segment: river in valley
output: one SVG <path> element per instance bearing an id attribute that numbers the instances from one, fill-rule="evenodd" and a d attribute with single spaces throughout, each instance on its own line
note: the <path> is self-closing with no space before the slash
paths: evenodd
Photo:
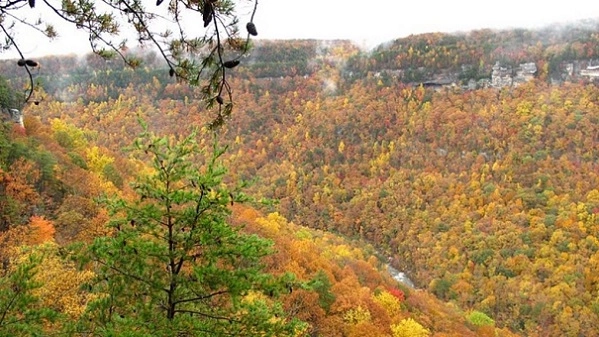
<path id="1" fill-rule="evenodd" d="M 393 267 L 389 265 L 387 265 L 387 269 L 389 273 L 396 281 L 400 282 L 409 287 L 415 289 L 415 286 L 413 282 L 404 272 L 400 271 Z"/>

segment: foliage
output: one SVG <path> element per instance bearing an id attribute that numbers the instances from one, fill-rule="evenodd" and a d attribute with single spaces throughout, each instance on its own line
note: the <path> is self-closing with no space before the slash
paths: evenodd
<path id="1" fill-rule="evenodd" d="M 5 109 L 20 109 L 21 107 L 19 94 L 13 90 L 5 77 L 0 76 L 0 109 L 4 110 Z"/>
<path id="2" fill-rule="evenodd" d="M 479 311 L 474 310 L 470 312 L 467 316 L 467 318 L 468 322 L 478 327 L 489 325 L 494 325 L 495 323 L 492 319 L 485 314 Z"/>
<path id="3" fill-rule="evenodd" d="M 371 319 L 371 315 L 368 309 L 366 309 L 360 306 L 351 309 L 346 312 L 343 317 L 346 322 L 352 324 L 358 324 L 370 321 Z"/>
<path id="4" fill-rule="evenodd" d="M 49 241 L 53 241 L 54 237 L 56 231 L 52 222 L 46 219 L 42 216 L 32 216 L 30 220 L 29 226 L 32 232 L 30 235 L 29 243 L 34 245 L 43 243 Z"/>
<path id="5" fill-rule="evenodd" d="M 55 312 L 60 313 L 73 320 L 79 318 L 86 308 L 87 304 L 94 296 L 80 287 L 94 277 L 94 273 L 88 270 L 79 271 L 73 262 L 61 256 L 62 248 L 52 241 L 49 241 L 36 246 L 32 246 L 19 257 L 19 264 L 28 260 L 31 256 L 35 257 L 37 255 L 44 257 L 37 267 L 37 270 L 32 279 L 38 287 L 31 290 L 31 294 L 39 299 L 39 303 L 40 307 L 49 309 Z"/>
<path id="6" fill-rule="evenodd" d="M 400 313 L 401 309 L 400 302 L 397 297 L 386 291 L 382 291 L 374 296 L 374 301 L 378 303 L 386 310 L 390 317 L 396 317 Z"/>
<path id="7" fill-rule="evenodd" d="M 266 283 L 263 292 L 256 288 L 238 300 L 252 310 L 275 312 L 283 310 L 278 319 L 288 321 L 294 318 L 307 322 L 294 331 L 295 335 L 313 334 L 334 335 L 340 331 L 350 336 L 369 334 L 390 334 L 390 319 L 384 308 L 372 299 L 379 293 L 378 287 L 393 290 L 396 285 L 389 277 L 385 277 L 376 269 L 381 265 L 372 255 L 372 250 L 359 242 L 352 243 L 328 233 L 324 233 L 295 225 L 276 212 L 260 218 L 256 211 L 236 201 L 231 209 L 243 208 L 243 217 L 231 216 L 233 228 L 242 228 L 243 233 L 254 233 L 272 238 L 275 242 L 276 252 L 263 258 L 268 272 L 278 276 L 265 278 Z M 143 151 L 137 151 L 137 159 L 130 158 L 131 163 L 96 143 L 92 131 L 84 131 L 89 146 L 69 149 L 63 147 L 53 136 L 55 131 L 49 125 L 35 124 L 35 120 L 28 120 L 32 135 L 20 140 L 29 144 L 40 138 L 42 147 L 22 153 L 28 156 L 45 148 L 58 160 L 53 170 L 59 174 L 56 179 L 63 179 L 60 172 L 65 172 L 65 187 L 73 194 L 48 202 L 49 211 L 38 208 L 34 216 L 28 216 L 25 226 L 12 224 L 10 232 L 20 234 L 2 242 L 0 255 L 23 244 L 43 244 L 28 251 L 46 254 L 34 279 L 42 285 L 32 293 L 41 297 L 40 305 L 60 313 L 60 319 L 53 324 L 45 326 L 47 332 L 73 334 L 92 325 L 89 319 L 103 298 L 91 269 L 78 269 L 68 258 L 67 249 L 52 242 L 53 238 L 62 243 L 84 240 L 88 245 L 97 237 L 113 237 L 116 229 L 105 227 L 108 217 L 105 210 L 91 200 L 91 196 L 105 188 L 97 179 L 96 174 L 85 170 L 72 162 L 73 154 L 83 154 L 87 147 L 99 146 L 101 153 L 111 156 L 124 179 L 131 180 L 126 172 L 135 172 L 136 177 L 146 177 L 156 173 L 155 169 L 143 167 L 141 159 L 147 157 Z M 461 336 L 470 336 L 469 330 L 463 326 L 458 312 L 450 311 L 436 319 L 438 331 L 460 331 Z M 342 317 L 357 304 L 371 312 L 371 320 L 356 324 L 345 322 Z M 413 306 L 405 302 L 406 307 L 421 312 L 435 302 L 430 296 Z M 134 205 L 137 197 L 126 188 L 118 193 L 124 201 Z M 118 310 L 114 318 L 122 331 L 128 330 Z M 127 295 L 121 303 L 135 303 L 138 297 Z M 80 134 L 81 130 L 70 125 L 71 134 Z M 34 191 L 42 196 L 43 192 L 36 187 Z M 127 169 L 132 165 L 136 166 L 138 171 Z M 277 307 L 277 298 L 282 302 L 279 310 Z M 291 277 L 289 272 L 297 273 L 298 277 Z M 127 247 L 133 244 L 126 238 Z M 15 174 L 10 166 L 8 174 Z M 129 318 L 132 325 L 137 318 Z M 114 324 L 108 329 L 118 329 Z M 223 153 L 220 158 L 225 158 L 227 153 Z M 3 208 L 1 214 L 8 210 Z"/>
<path id="8" fill-rule="evenodd" d="M 321 308 L 328 312 L 331 306 L 335 300 L 335 295 L 331 292 L 331 288 L 332 284 L 327 275 L 323 270 L 319 270 L 316 274 L 308 283 L 308 286 L 313 290 L 317 292 L 319 296 L 319 304 Z"/>
<path id="9" fill-rule="evenodd" d="M 31 254 L 17 262 L 15 261 L 7 261 L 8 257 L 4 257 L 5 261 L 3 263 L 9 266 L 3 269 L 0 273 L 0 335 L 21 336 L 42 336 L 48 323 L 56 318 L 56 312 L 42 305 L 42 298 L 36 295 L 35 291 L 40 288 L 43 284 L 34 279 L 39 271 L 39 266 L 43 258 L 41 254 Z"/>
<path id="10" fill-rule="evenodd" d="M 257 197 L 278 201 L 260 210 L 244 208 L 230 220 L 248 232 L 273 239 L 277 251 L 263 258 L 269 272 L 279 276 L 293 271 L 292 291 L 280 291 L 283 310 L 307 322 L 311 334 L 332 335 L 391 334 L 391 326 L 409 317 L 436 334 L 509 336 L 514 333 L 530 336 L 593 335 L 596 329 L 599 256 L 597 150 L 599 90 L 583 80 L 548 86 L 542 77 L 514 88 L 469 90 L 457 87 L 436 90 L 399 83 L 375 71 L 413 60 L 415 65 L 458 67 L 468 57 L 484 61 L 474 69 L 483 74 L 499 58 L 517 63 L 535 56 L 540 70 L 544 61 L 558 72 L 567 54 L 580 67 L 596 52 L 594 37 L 582 31 L 585 41 L 566 42 L 575 34 L 566 31 L 547 44 L 527 44 L 526 51 L 497 47 L 510 39 L 525 41 L 536 33 L 512 32 L 507 35 L 486 31 L 451 38 L 436 34 L 410 37 L 407 41 L 423 57 L 409 56 L 409 49 L 388 53 L 383 50 L 343 69 L 344 59 L 333 62 L 333 47 L 300 76 L 283 73 L 285 61 L 300 67 L 304 60 L 289 53 L 304 48 L 306 56 L 318 51 L 318 42 L 295 41 L 264 43 L 270 47 L 258 56 L 260 76 L 248 64 L 239 67 L 240 76 L 230 80 L 244 106 L 219 135 L 231 148 L 219 158 L 231 169 L 226 181 L 255 180 L 249 191 Z M 55 225 L 57 238 L 73 237 L 80 223 L 92 227 L 85 219 L 101 214 L 98 210 L 82 211 L 90 195 L 106 189 L 100 180 L 123 178 L 123 199 L 133 196 L 126 183 L 143 167 L 140 161 L 122 157 L 119 152 L 140 129 L 135 119 L 140 115 L 165 134 L 185 134 L 190 126 L 209 122 L 186 86 L 166 82 L 166 74 L 151 68 L 128 72 L 114 65 L 93 68 L 72 61 L 77 72 L 69 75 L 65 88 L 54 82 L 50 96 L 61 99 L 30 107 L 30 114 L 37 116 L 42 124 L 56 117 L 85 132 L 89 145 L 115 160 L 96 177 L 85 170 L 85 150 L 57 145 L 58 138 L 43 125 L 27 129 L 32 136 L 17 138 L 8 130 L 9 155 L 2 152 L 4 175 L 41 194 L 30 200 L 47 200 L 28 210 L 23 198 L 18 202 L 0 194 L 3 217 L 10 225 L 28 223 L 36 209 Z M 399 286 L 379 273 L 381 263 L 373 254 L 408 274 L 418 288 L 404 293 L 399 315 L 392 319 L 375 296 Z M 24 179 L 37 177 L 42 149 L 55 158 L 43 166 L 77 196 L 49 200 L 39 180 Z M 360 306 L 370 312 L 371 320 L 355 326 L 342 320 L 345 313 Z M 497 324 L 475 328 L 461 310 L 483 312 Z M 49 58 L 46 62 L 66 74 L 65 60 Z M 198 144 L 208 150 L 212 141 L 208 136 Z M 355 66 L 354 76 L 350 82 L 345 71 Z M 358 70 L 374 71 L 360 78 Z M 431 293 L 452 304 L 443 305 Z M 403 48 L 400 42 L 390 50 Z M 16 174 L 18 167 L 27 174 Z"/>
<path id="11" fill-rule="evenodd" d="M 391 328 L 393 332 L 393 337 L 425 337 L 430 336 L 430 332 L 422 326 L 422 325 L 411 318 L 406 319 L 402 320 L 397 324 L 393 325 Z"/>
<path id="12" fill-rule="evenodd" d="M 98 266 L 96 281 L 89 283 L 98 299 L 89 305 L 82 323 L 86 329 L 104 334 L 134 334 L 171 335 L 172 331 L 188 334 L 267 336 L 293 335 L 302 328 L 298 323 L 284 319 L 283 314 L 271 299 L 246 300 L 250 291 L 274 290 L 278 281 L 262 271 L 261 259 L 271 251 L 270 243 L 253 235 L 245 235 L 226 223 L 229 203 L 242 201 L 244 197 L 236 191 L 227 189 L 222 180 L 226 170 L 217 160 L 225 151 L 215 145 L 213 153 L 201 167 L 193 164 L 198 159 L 194 133 L 182 139 L 155 136 L 146 131 L 135 143 L 136 154 L 148 159 L 153 173 L 138 178 L 133 186 L 139 197 L 132 202 L 119 198 L 106 201 L 113 217 L 110 224 L 114 231 L 112 236 L 96 238 L 89 248 L 89 261 Z"/>

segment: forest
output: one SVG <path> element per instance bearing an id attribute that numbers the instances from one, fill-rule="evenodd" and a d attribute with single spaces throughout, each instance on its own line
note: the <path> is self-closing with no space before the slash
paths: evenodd
<path id="1" fill-rule="evenodd" d="M 171 336 L 174 330 L 185 336 L 597 336 L 599 332 L 599 88 L 592 78 L 575 72 L 577 67 L 593 66 L 599 57 L 598 22 L 584 25 L 537 30 L 475 31 L 460 35 L 434 33 L 401 38 L 367 52 L 347 41 L 294 40 L 257 42 L 247 58 L 228 75 L 235 105 L 229 120 L 216 131 L 206 126 L 214 116 L 200 104 L 200 89 L 175 81 L 155 53 L 142 54 L 143 65 L 133 70 L 117 60 L 107 62 L 96 55 L 44 57 L 34 75 L 37 86 L 30 103 L 23 107 L 23 127 L 7 120 L 0 131 L 0 336 L 98 335 L 103 336 Z M 531 80 L 515 86 L 467 88 L 468 81 L 491 78 L 495 63 L 516 68 L 520 63 L 535 62 L 537 71 Z M 0 62 L 0 102 L 5 110 L 28 80 L 14 59 Z M 389 265 L 407 273 L 415 285 L 414 289 L 393 279 L 386 270 Z M 455 80 L 453 84 L 433 88 L 422 85 L 442 75 Z"/>

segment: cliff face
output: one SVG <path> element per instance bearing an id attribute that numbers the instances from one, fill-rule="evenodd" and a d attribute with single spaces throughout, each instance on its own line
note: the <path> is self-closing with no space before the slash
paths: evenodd
<path id="1" fill-rule="evenodd" d="M 586 60 L 568 60 L 559 64 L 559 71 L 554 73 L 550 80 L 554 83 L 560 83 L 566 81 L 573 81 L 594 82 L 599 81 L 599 65 L 595 65 L 592 59 Z M 537 66 L 535 62 L 521 63 L 515 71 L 508 66 L 504 68 L 498 61 L 493 68 L 491 75 L 491 86 L 498 88 L 509 86 L 516 86 L 527 82 L 534 79 L 537 75 L 538 71 Z"/>
<path id="2" fill-rule="evenodd" d="M 0 109 L 0 120 L 6 120 L 14 122 L 14 123 L 19 125 L 22 127 L 24 127 L 23 119 L 23 115 L 21 111 L 17 109 Z"/>
<path id="3" fill-rule="evenodd" d="M 502 67 L 498 61 L 493 68 L 491 75 L 491 83 L 493 87 L 516 86 L 534 79 L 537 72 L 537 68 L 535 62 L 522 63 L 515 71 L 508 67 Z"/>
<path id="4" fill-rule="evenodd" d="M 424 74 L 429 74 L 421 81 L 411 81 L 406 83 L 415 86 L 422 85 L 429 88 L 438 89 L 449 87 L 461 86 L 466 90 L 473 90 L 481 88 L 493 88 L 516 87 L 539 77 L 539 69 L 536 62 L 530 62 L 520 63 L 517 67 L 513 67 L 508 64 L 503 64 L 497 60 L 490 73 L 490 76 L 481 78 L 480 76 L 470 77 L 463 75 L 464 71 L 460 72 L 453 72 L 447 69 L 441 70 L 435 70 L 423 68 L 418 69 Z M 560 63 L 557 71 L 552 72 L 548 79 L 553 84 L 560 84 L 566 82 L 575 82 L 592 83 L 599 82 L 599 65 L 595 65 L 594 60 L 590 59 L 584 60 L 566 60 Z M 402 82 L 407 71 L 403 69 L 386 69 L 374 73 L 374 78 L 390 78 Z M 472 65 L 462 65 L 462 69 L 470 69 Z"/>

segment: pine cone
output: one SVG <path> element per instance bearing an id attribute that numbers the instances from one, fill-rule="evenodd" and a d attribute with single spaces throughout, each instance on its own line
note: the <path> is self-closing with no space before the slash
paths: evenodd
<path id="1" fill-rule="evenodd" d="M 212 3 L 208 0 L 206 0 L 203 7 L 202 14 L 204 24 L 204 28 L 208 26 L 212 20 L 213 12 L 213 7 Z"/>
<path id="2" fill-rule="evenodd" d="M 257 36 L 258 35 L 255 24 L 253 22 L 249 22 L 246 24 L 246 28 L 249 34 L 253 36 Z"/>
<path id="3" fill-rule="evenodd" d="M 233 68 L 239 65 L 240 61 L 238 60 L 231 60 L 223 63 L 223 66 L 227 68 Z"/>

